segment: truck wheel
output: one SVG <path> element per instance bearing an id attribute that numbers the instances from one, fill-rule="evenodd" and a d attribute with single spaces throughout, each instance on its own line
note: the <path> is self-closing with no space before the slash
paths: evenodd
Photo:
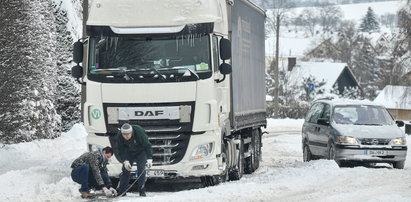
<path id="1" fill-rule="evenodd" d="M 304 162 L 308 162 L 312 160 L 313 160 L 312 157 L 312 155 L 307 144 L 305 143 L 304 142 L 303 153 L 303 160 Z"/>
<path id="2" fill-rule="evenodd" d="M 229 172 L 229 179 L 232 180 L 237 180 L 241 179 L 242 176 L 244 171 L 244 143 L 242 139 L 240 141 L 239 148 L 239 152 L 238 159 L 236 167 Z"/>
<path id="3" fill-rule="evenodd" d="M 256 139 L 255 149 L 256 153 L 255 151 L 256 157 L 255 166 L 255 170 L 257 170 L 259 168 L 260 164 L 261 159 L 262 161 L 261 145 L 262 147 L 261 140 L 261 131 L 259 128 L 256 132 L 256 136 L 255 141 Z"/>
<path id="4" fill-rule="evenodd" d="M 405 161 L 398 161 L 393 163 L 393 167 L 397 169 L 404 169 L 405 163 Z"/>
<path id="5" fill-rule="evenodd" d="M 255 145 L 256 147 L 255 140 L 256 142 L 255 133 L 255 129 L 254 131 L 253 129 L 251 138 L 251 142 L 248 146 L 248 151 L 250 154 L 250 156 L 245 159 L 245 163 L 244 172 L 246 174 L 250 174 L 254 172 L 256 168 L 254 167 L 256 166 L 255 164 L 257 160 L 256 157 L 257 157 L 256 150 Z"/>
<path id="6" fill-rule="evenodd" d="M 227 154 L 227 145 L 223 144 L 222 147 L 222 151 L 223 151 L 221 155 L 222 155 L 223 167 L 223 171 L 222 175 L 218 176 L 205 176 L 201 177 L 201 181 L 204 187 L 213 186 L 228 181 L 228 170 L 227 161 L 228 163 Z"/>

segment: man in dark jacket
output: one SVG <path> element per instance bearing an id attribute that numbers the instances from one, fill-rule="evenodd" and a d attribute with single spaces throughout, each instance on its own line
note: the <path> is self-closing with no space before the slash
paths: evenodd
<path id="1" fill-rule="evenodd" d="M 125 193 L 129 184 L 130 176 L 130 171 L 132 171 L 132 164 L 135 163 L 137 164 L 138 178 L 137 182 L 140 196 L 146 196 L 144 186 L 146 179 L 146 167 L 149 168 L 152 166 L 152 148 L 144 129 L 140 126 L 136 125 L 131 125 L 126 123 L 122 125 L 120 132 L 117 135 L 117 144 L 119 152 L 120 162 L 123 162 L 122 172 L 120 176 L 120 182 L 118 191 L 120 196 L 125 195 Z"/>
<path id="2" fill-rule="evenodd" d="M 102 189 L 104 193 L 107 197 L 114 197 L 118 194 L 115 189 L 111 187 L 111 182 L 107 172 L 107 168 L 108 160 L 113 154 L 113 149 L 110 147 L 106 147 L 102 149 L 101 148 L 97 151 L 88 152 L 75 159 L 71 166 L 72 170 L 71 175 L 73 181 L 79 183 L 81 186 L 80 190 L 82 198 L 89 198 L 94 196 L 89 192 L 91 188 L 95 188 Z"/>

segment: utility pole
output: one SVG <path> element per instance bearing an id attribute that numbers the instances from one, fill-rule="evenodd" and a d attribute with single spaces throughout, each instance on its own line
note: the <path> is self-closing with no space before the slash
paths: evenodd
<path id="1" fill-rule="evenodd" d="M 82 3 L 83 11 L 83 26 L 82 37 L 86 37 L 86 24 L 88 17 L 88 10 L 89 10 L 88 8 L 89 4 L 88 0 L 83 0 L 83 5 Z"/>
<path id="2" fill-rule="evenodd" d="M 279 44 L 280 26 L 280 14 L 277 14 L 276 17 L 276 24 L 275 22 L 276 28 L 276 49 L 275 56 L 274 75 L 275 82 L 274 87 L 274 118 L 279 118 L 279 75 Z"/>

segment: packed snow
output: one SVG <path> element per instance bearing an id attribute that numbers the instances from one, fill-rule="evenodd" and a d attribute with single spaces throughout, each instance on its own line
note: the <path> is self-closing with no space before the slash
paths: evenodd
<path id="1" fill-rule="evenodd" d="M 368 168 L 364 167 L 344 168 L 339 168 L 334 161 L 326 160 L 320 160 L 308 162 L 302 162 L 301 136 L 301 127 L 304 120 L 284 119 L 269 119 L 267 128 L 263 140 L 263 160 L 259 169 L 251 175 L 245 175 L 241 180 L 224 183 L 213 187 L 190 189 L 186 188 L 181 191 L 155 191 L 155 185 L 152 185 L 147 198 L 141 198 L 135 193 L 130 193 L 125 197 L 112 199 L 114 201 L 411 201 L 411 161 L 407 161 L 403 170 L 394 169 L 388 164 L 376 164 L 379 166 Z M 71 170 L 70 166 L 72 161 L 86 151 L 86 140 L 87 134 L 82 124 L 76 124 L 71 130 L 52 140 L 39 140 L 28 143 L 22 143 L 10 145 L 3 145 L 0 149 L 1 154 L 0 169 L 0 190 L 0 201 L 82 201 L 78 190 L 80 186 L 72 181 L 70 175 Z M 411 141 L 409 137 L 408 146 L 411 147 Z"/>

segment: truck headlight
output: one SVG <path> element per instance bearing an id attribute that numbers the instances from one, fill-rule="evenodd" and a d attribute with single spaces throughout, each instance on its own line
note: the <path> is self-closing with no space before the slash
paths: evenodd
<path id="1" fill-rule="evenodd" d="M 345 136 L 341 136 L 337 137 L 337 142 L 343 144 L 349 144 L 353 145 L 358 144 L 358 142 L 356 138 Z"/>
<path id="2" fill-rule="evenodd" d="M 193 151 L 191 155 L 190 160 L 203 159 L 211 155 L 212 154 L 214 142 L 210 142 L 210 143 L 200 145 L 196 147 Z"/>
<path id="3" fill-rule="evenodd" d="M 396 138 L 391 140 L 390 144 L 393 145 L 406 145 L 406 138 L 404 137 L 400 138 Z"/>

